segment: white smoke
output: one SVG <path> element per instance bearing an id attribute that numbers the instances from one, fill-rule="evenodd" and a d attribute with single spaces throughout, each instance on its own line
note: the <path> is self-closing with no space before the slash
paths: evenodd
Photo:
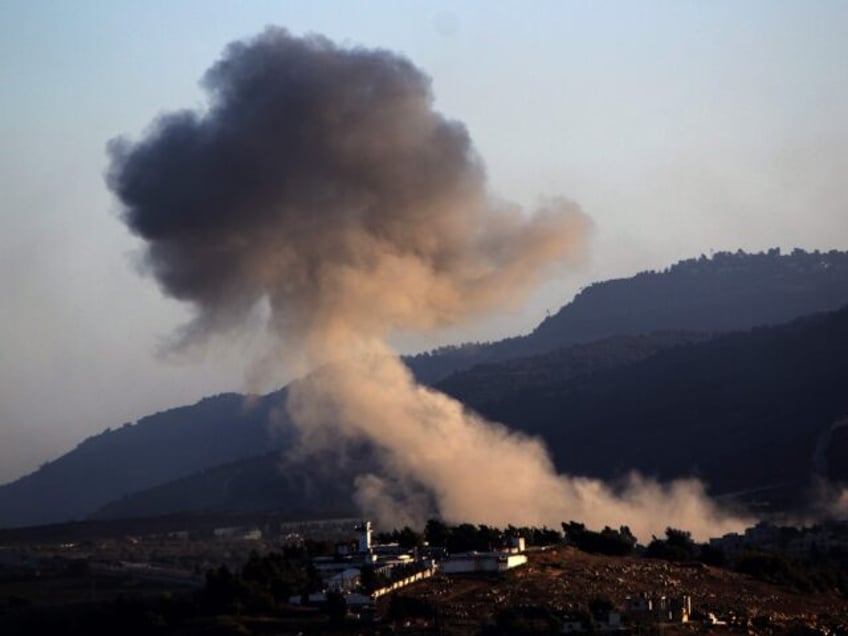
<path id="1" fill-rule="evenodd" d="M 321 370 L 292 385 L 288 405 L 292 418 L 302 426 L 306 447 L 318 448 L 340 435 L 370 441 L 377 447 L 382 465 L 392 479 L 391 484 L 371 475 L 357 483 L 358 501 L 364 510 L 389 528 L 420 523 L 433 512 L 429 498 L 420 493 L 431 493 L 438 513 L 447 521 L 481 523 L 495 525 L 520 524 L 558 526 L 560 522 L 575 519 L 594 527 L 626 525 L 642 540 L 661 534 L 667 526 L 690 530 L 696 538 L 714 537 L 745 526 L 747 522 L 723 511 L 706 496 L 703 485 L 695 479 L 662 484 L 633 474 L 615 490 L 600 481 L 557 474 L 542 442 L 514 432 L 471 413 L 458 402 L 438 391 L 416 384 L 410 372 L 397 357 L 386 353 L 352 358 Z"/>

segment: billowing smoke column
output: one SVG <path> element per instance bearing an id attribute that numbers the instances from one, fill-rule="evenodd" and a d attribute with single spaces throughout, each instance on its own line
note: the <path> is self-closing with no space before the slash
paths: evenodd
<path id="1" fill-rule="evenodd" d="M 145 262 L 166 294 L 194 305 L 195 317 L 181 334 L 183 342 L 201 341 L 208 335 L 240 328 L 259 304 L 268 303 L 270 329 L 279 344 L 279 354 L 315 370 L 291 389 L 288 408 L 309 447 L 336 443 L 341 439 L 368 439 L 379 451 L 384 473 L 359 477 L 358 498 L 367 511 L 389 521 L 414 521 L 432 503 L 447 520 L 554 524 L 572 518 L 594 523 L 630 523 L 634 530 L 720 519 L 695 484 L 683 483 L 664 488 L 635 479 L 620 497 L 596 482 L 558 477 L 542 445 L 465 412 L 455 400 L 415 384 L 404 366 L 383 342 L 393 331 L 442 327 L 522 297 L 554 266 L 581 248 L 589 223 L 576 205 L 564 199 L 551 199 L 532 214 L 494 199 L 486 190 L 485 173 L 463 125 L 434 112 L 429 80 L 406 59 L 385 51 L 340 48 L 320 36 L 298 38 L 272 27 L 250 41 L 232 43 L 203 79 L 210 103 L 204 112 L 184 111 L 160 116 L 142 141 L 112 140 L 108 184 L 123 203 L 123 221 L 146 242 Z M 663 507 L 648 514 L 655 524 L 642 527 L 636 516 L 661 502 Z"/>
<path id="2" fill-rule="evenodd" d="M 516 208 L 494 203 L 486 193 L 484 172 L 463 126 L 434 112 L 429 80 L 407 60 L 383 51 L 340 49 L 322 37 L 294 38 L 281 29 L 269 29 L 251 42 L 233 44 L 203 78 L 211 100 L 206 112 L 184 111 L 159 117 L 145 139 L 135 145 L 119 138 L 110 144 L 112 163 L 107 182 L 125 205 L 124 218 L 131 230 L 147 241 L 147 262 L 166 294 L 194 303 L 198 315 L 185 337 L 192 338 L 238 325 L 260 300 L 269 300 L 274 330 L 291 346 L 307 351 L 313 363 L 335 358 L 346 347 L 362 345 L 397 328 L 427 329 L 453 323 L 469 313 L 486 309 L 530 288 L 543 268 L 561 258 L 582 236 L 587 222 L 573 203 L 553 200 L 528 221 Z"/>

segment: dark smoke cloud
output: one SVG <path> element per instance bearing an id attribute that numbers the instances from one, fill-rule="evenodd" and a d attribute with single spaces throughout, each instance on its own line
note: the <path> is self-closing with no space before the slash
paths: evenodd
<path id="1" fill-rule="evenodd" d="M 522 297 L 551 266 L 579 251 L 589 222 L 572 202 L 552 198 L 531 215 L 488 196 L 484 171 L 463 125 L 434 112 L 429 80 L 407 60 L 385 51 L 340 48 L 321 37 L 294 38 L 282 29 L 269 29 L 251 41 L 233 43 L 202 80 L 210 99 L 206 112 L 187 111 L 160 116 L 142 141 L 113 140 L 108 183 L 123 204 L 123 220 L 145 243 L 146 263 L 166 294 L 193 304 L 197 315 L 184 334 L 186 341 L 245 325 L 258 305 L 268 303 L 270 327 L 287 359 L 298 354 L 314 372 L 290 387 L 287 411 L 301 428 L 304 449 L 319 450 L 367 440 L 375 448 L 384 474 L 363 474 L 356 481 L 356 498 L 366 513 L 388 523 L 407 523 L 436 508 L 446 519 L 478 522 L 556 524 L 563 519 L 581 518 L 595 525 L 626 523 L 644 533 L 698 521 L 701 530 L 729 527 L 727 518 L 705 498 L 700 484 L 682 481 L 665 487 L 634 475 L 622 495 L 595 481 L 557 475 L 543 445 L 469 413 L 457 401 L 418 385 L 384 340 L 395 329 L 431 329 Z"/>
<path id="2" fill-rule="evenodd" d="M 260 300 L 268 299 L 276 333 L 313 347 L 342 329 L 361 336 L 380 338 L 395 327 L 428 328 L 452 323 L 468 313 L 489 308 L 534 283 L 541 267 L 562 257 L 567 246 L 581 240 L 586 221 L 571 202 L 552 200 L 529 221 L 519 210 L 493 203 L 486 193 L 484 171 L 464 126 L 433 111 L 430 80 L 406 59 L 385 51 L 340 48 L 321 36 L 297 38 L 278 28 L 270 28 L 251 41 L 233 43 L 202 79 L 210 102 L 205 112 L 184 111 L 161 116 L 139 143 L 117 138 L 110 143 L 111 164 L 106 181 L 124 204 L 123 218 L 131 230 L 147 242 L 145 261 L 167 295 L 193 303 L 199 312 L 187 332 L 188 338 L 237 326 Z"/>

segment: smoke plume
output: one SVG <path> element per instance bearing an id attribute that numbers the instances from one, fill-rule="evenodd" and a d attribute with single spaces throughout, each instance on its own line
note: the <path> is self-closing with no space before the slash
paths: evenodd
<path id="1" fill-rule="evenodd" d="M 664 485 L 633 474 L 615 490 L 597 480 L 558 475 L 541 441 L 520 435 L 464 409 L 457 401 L 435 390 L 416 384 L 410 372 L 397 357 L 386 355 L 365 356 L 325 368 L 292 385 L 288 406 L 293 418 L 304 426 L 307 446 L 319 447 L 338 434 L 373 441 L 392 480 L 369 475 L 359 485 L 359 504 L 390 525 L 406 523 L 419 527 L 434 511 L 451 522 L 469 521 L 503 526 L 518 523 L 558 527 L 561 521 L 576 520 L 597 528 L 610 524 L 628 524 L 638 538 L 649 540 L 652 534 L 661 535 L 667 526 L 689 529 L 698 538 L 721 535 L 745 525 L 720 509 L 705 495 L 703 485 L 695 480 L 681 480 Z M 416 485 L 434 496 L 438 510 L 427 509 L 422 490 L 415 490 Z"/>
<path id="2" fill-rule="evenodd" d="M 520 299 L 557 265 L 579 253 L 590 223 L 575 204 L 561 197 L 548 200 L 531 214 L 488 193 L 484 168 L 463 125 L 434 111 L 429 79 L 406 59 L 386 51 L 339 47 L 321 36 L 294 37 L 282 29 L 270 28 L 252 40 L 233 43 L 203 77 L 209 105 L 203 112 L 183 111 L 159 116 L 141 141 L 112 140 L 107 183 L 123 204 L 122 219 L 145 242 L 144 263 L 166 294 L 194 306 L 194 318 L 179 334 L 182 345 L 242 327 L 259 305 L 268 304 L 268 326 L 280 345 L 275 354 L 314 372 L 292 387 L 288 407 L 309 448 L 334 443 L 340 438 L 367 438 L 378 448 L 385 475 L 363 475 L 357 482 L 359 502 L 371 513 L 404 521 L 432 501 L 445 519 L 555 524 L 565 519 L 631 524 L 649 508 L 656 523 L 686 525 L 720 517 L 696 484 L 685 482 L 665 487 L 636 479 L 618 495 L 596 482 L 557 476 L 542 444 L 467 413 L 454 400 L 416 384 L 384 341 L 401 330 L 428 330 L 452 324 Z"/>
<path id="3" fill-rule="evenodd" d="M 147 241 L 146 262 L 166 294 L 193 303 L 198 315 L 182 335 L 189 340 L 238 326 L 259 301 L 269 301 L 274 331 L 292 348 L 307 352 L 312 363 L 334 359 L 345 347 L 367 345 L 397 328 L 426 329 L 452 324 L 465 316 L 488 309 L 531 288 L 543 271 L 581 241 L 588 222 L 572 202 L 552 199 L 529 219 L 518 208 L 494 201 L 486 192 L 484 171 L 463 125 L 434 112 L 429 80 L 407 60 L 387 52 L 338 48 L 322 37 L 294 38 L 281 29 L 270 29 L 251 41 L 233 43 L 202 80 L 210 99 L 206 112 L 185 111 L 161 116 L 138 144 L 120 138 L 109 143 L 112 163 L 106 180 L 125 205 L 124 220 L 132 231 Z"/>

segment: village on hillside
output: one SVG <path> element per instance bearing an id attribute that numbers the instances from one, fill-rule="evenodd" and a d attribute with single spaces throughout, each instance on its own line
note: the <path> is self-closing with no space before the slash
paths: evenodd
<path id="1" fill-rule="evenodd" d="M 577 523 L 563 524 L 563 532 L 544 528 L 498 529 L 467 524 L 452 527 L 432 519 L 423 534 L 410 529 L 377 532 L 368 520 L 345 519 L 332 521 L 225 526 L 175 530 L 143 536 L 113 536 L 39 545 L 10 542 L 0 548 L 0 621 L 26 621 L 38 614 L 60 616 L 68 604 L 120 604 L 130 597 L 168 622 L 167 612 L 159 607 L 163 593 L 188 605 L 192 612 L 234 615 L 241 621 L 264 619 L 310 625 L 326 623 L 336 629 L 358 628 L 380 631 L 388 625 L 412 631 L 438 629 L 446 633 L 478 633 L 483 625 L 504 633 L 543 631 L 641 633 L 662 626 L 664 630 L 768 630 L 799 624 L 830 629 L 848 625 L 848 601 L 838 583 L 797 564 L 848 553 L 848 522 L 834 522 L 806 528 L 787 528 L 765 523 L 697 545 L 684 532 L 670 529 L 667 538 L 639 547 L 626 529 L 594 532 Z"/>

